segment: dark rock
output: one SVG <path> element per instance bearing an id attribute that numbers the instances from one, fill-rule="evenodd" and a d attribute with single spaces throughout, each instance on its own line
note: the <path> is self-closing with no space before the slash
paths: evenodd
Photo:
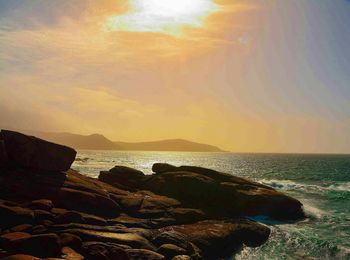
<path id="1" fill-rule="evenodd" d="M 0 213 L 1 227 L 4 228 L 8 228 L 21 224 L 25 223 L 29 224 L 33 223 L 34 219 L 34 213 L 32 210 L 16 206 L 13 207 L 4 205 L 5 204 L 0 204 Z"/>
<path id="2" fill-rule="evenodd" d="M 11 228 L 10 231 L 15 232 L 25 232 L 29 230 L 33 227 L 31 224 L 20 224 L 22 225 L 18 225 Z"/>
<path id="3" fill-rule="evenodd" d="M 48 230 L 46 226 L 42 225 L 36 225 L 38 226 L 34 226 L 31 231 L 31 233 L 36 235 L 40 234 L 47 233 Z"/>
<path id="4" fill-rule="evenodd" d="M 82 215 L 78 212 L 74 211 L 70 211 L 66 210 L 60 214 L 57 214 L 54 220 L 54 222 L 59 224 L 68 223 L 82 223 L 83 221 Z M 58 212 L 54 210 L 53 212 Z"/>
<path id="5" fill-rule="evenodd" d="M 188 241 L 199 247 L 202 252 L 205 259 L 212 259 L 223 258 L 231 256 L 243 247 L 243 245 L 254 246 L 259 246 L 266 242 L 269 236 L 270 232 L 269 228 L 263 225 L 250 221 L 241 219 L 243 220 L 227 221 L 204 221 L 192 224 L 181 225 L 168 227 L 160 230 L 160 234 L 165 231 L 172 232 L 177 232 L 182 234 L 186 237 Z M 186 248 L 175 243 L 172 243 L 183 248 Z"/>
<path id="6" fill-rule="evenodd" d="M 158 253 L 165 256 L 167 259 L 171 259 L 176 256 L 178 255 L 182 255 L 187 253 L 188 252 L 184 249 L 173 244 L 164 244 L 157 249 L 157 253 Z"/>
<path id="7" fill-rule="evenodd" d="M 0 166 L 5 166 L 8 162 L 9 159 L 6 151 L 5 145 L 3 140 L 0 140 Z"/>
<path id="8" fill-rule="evenodd" d="M 12 240 L 8 244 L 6 249 L 10 252 L 27 254 L 42 258 L 49 257 L 53 257 L 59 255 L 61 249 L 60 244 L 59 237 L 54 234 L 45 234 L 41 235 L 34 235 L 29 237 Z"/>
<path id="9" fill-rule="evenodd" d="M 56 204 L 64 208 L 80 211 L 88 213 L 96 214 L 104 216 L 115 216 L 119 214 L 120 210 L 119 206 L 112 200 L 106 197 L 94 193 L 67 188 L 62 188 L 54 200 Z"/>
<path id="10" fill-rule="evenodd" d="M 131 187 L 135 186 L 138 182 L 143 182 L 146 178 L 146 177 L 143 172 L 135 169 L 124 166 L 115 166 L 115 167 L 111 169 L 108 171 L 101 171 L 98 178 L 101 181 L 117 186 L 125 188 Z"/>
<path id="11" fill-rule="evenodd" d="M 64 171 L 68 170 L 75 159 L 76 153 L 74 149 L 64 146 L 52 143 L 35 137 L 29 136 L 16 132 L 5 130 L 0 131 L 0 139 L 3 140 L 9 159 L 17 164 L 25 167 L 47 171 Z"/>
<path id="12" fill-rule="evenodd" d="M 156 173 L 160 173 L 176 171 L 177 167 L 170 164 L 164 163 L 154 163 L 152 167 L 152 171 Z"/>
<path id="13" fill-rule="evenodd" d="M 121 260 L 128 260 L 129 258 L 125 250 L 130 248 L 124 248 L 124 245 L 120 245 L 111 243 L 107 243 L 97 242 L 93 241 L 95 242 L 84 242 L 82 247 L 83 253 L 87 260 L 92 259 L 90 260 L 100 259 Z"/>
<path id="14" fill-rule="evenodd" d="M 15 254 L 17 255 L 12 255 L 1 259 L 5 260 L 41 260 L 38 258 L 33 256 L 21 254 Z"/>
<path id="15" fill-rule="evenodd" d="M 12 241 L 19 239 L 26 238 L 28 238 L 32 236 L 28 233 L 24 232 L 12 232 L 0 236 L 0 248 L 8 248 Z"/>
<path id="16" fill-rule="evenodd" d="M 192 223 L 198 221 L 203 220 L 207 217 L 205 213 L 201 210 L 188 208 L 173 208 L 168 211 L 168 212 L 171 216 L 175 218 L 177 223 L 185 224 L 186 223 Z"/>
<path id="17" fill-rule="evenodd" d="M 35 200 L 28 204 L 27 207 L 33 209 L 43 210 L 47 211 L 51 211 L 51 210 L 54 206 L 51 200 L 43 199 L 39 200 Z"/>
<path id="18" fill-rule="evenodd" d="M 160 246 L 164 244 L 173 244 L 178 246 L 182 248 L 188 248 L 189 244 L 189 242 L 188 238 L 185 234 L 171 230 L 167 231 L 168 230 L 165 230 L 154 237 L 152 241 L 155 245 Z"/>
<path id="19" fill-rule="evenodd" d="M 41 223 L 46 220 L 53 220 L 53 215 L 49 212 L 45 210 L 33 210 L 35 217 L 35 222 L 37 223 Z"/>
<path id="20" fill-rule="evenodd" d="M 144 249 L 130 249 L 126 250 L 127 253 L 131 260 L 138 260 L 142 259 L 147 260 L 165 260 L 165 257 L 162 255 L 153 251 L 148 250 Z"/>
<path id="21" fill-rule="evenodd" d="M 221 217 L 226 215 L 227 217 L 238 216 L 249 216 L 262 215 L 281 220 L 297 220 L 305 217 L 301 203 L 297 200 L 283 194 L 267 186 L 254 182 L 212 170 L 199 167 L 189 166 L 184 166 L 178 167 L 167 165 L 158 165 L 155 170 L 162 166 L 162 173 L 153 175 L 143 184 L 143 188 L 159 194 L 175 198 L 188 207 L 201 209 L 213 217 Z M 173 172 L 167 172 L 165 168 L 169 168 Z"/>
<path id="22" fill-rule="evenodd" d="M 80 249 L 82 245 L 82 241 L 80 237 L 79 236 L 68 233 L 61 233 L 60 235 L 59 233 L 60 242 L 62 247 L 66 247 L 67 246 L 72 248 L 78 250 Z"/>

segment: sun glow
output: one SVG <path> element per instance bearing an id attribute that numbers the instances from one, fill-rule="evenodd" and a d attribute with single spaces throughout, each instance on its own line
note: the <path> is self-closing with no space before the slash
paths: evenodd
<path id="1" fill-rule="evenodd" d="M 105 31 L 121 31 L 144 32 L 155 32 L 162 33 L 174 36 L 181 36 L 183 29 L 187 27 L 198 28 L 202 27 L 206 18 L 211 14 L 219 10 L 219 6 L 211 0 L 129 0 L 129 9 L 128 13 L 122 15 L 112 16 L 108 18 L 104 27 Z"/>

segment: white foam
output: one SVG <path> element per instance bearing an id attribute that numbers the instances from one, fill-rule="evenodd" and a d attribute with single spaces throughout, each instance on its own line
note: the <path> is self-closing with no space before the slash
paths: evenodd
<path id="1" fill-rule="evenodd" d="M 349 191 L 350 193 L 350 182 L 342 182 L 337 184 L 327 185 L 329 186 L 325 185 L 319 186 L 321 185 L 307 184 L 299 183 L 289 180 L 277 180 L 273 179 L 269 180 L 265 179 L 258 181 L 262 184 L 270 186 L 276 189 L 289 190 L 293 191 L 294 190 L 305 190 L 309 192 L 319 192 L 335 190 L 336 191 Z"/>

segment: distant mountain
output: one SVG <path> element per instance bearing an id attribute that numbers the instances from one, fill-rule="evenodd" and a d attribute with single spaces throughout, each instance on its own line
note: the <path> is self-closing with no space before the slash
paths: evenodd
<path id="1" fill-rule="evenodd" d="M 186 140 L 180 139 L 160 140 L 162 141 L 142 142 L 131 143 L 127 142 L 114 142 L 99 134 L 86 135 L 81 135 L 69 133 L 40 132 L 29 131 L 24 131 L 25 134 L 33 135 L 46 140 L 57 143 L 69 146 L 78 149 L 107 150 L 123 150 L 146 151 L 177 151 L 200 152 L 226 152 L 215 146 L 193 142 Z"/>
<path id="2" fill-rule="evenodd" d="M 169 139 L 171 140 L 166 140 L 147 142 L 128 143 L 126 142 L 115 142 L 116 145 L 120 147 L 124 150 L 130 150 L 151 151 L 180 151 L 203 152 L 225 152 L 217 147 L 210 145 L 192 142 L 187 140 L 179 139 Z"/>

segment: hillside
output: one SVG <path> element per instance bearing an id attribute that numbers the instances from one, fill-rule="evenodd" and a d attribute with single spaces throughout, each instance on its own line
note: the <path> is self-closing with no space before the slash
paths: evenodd
<path id="1" fill-rule="evenodd" d="M 27 134 L 34 135 L 43 139 L 49 140 L 49 141 L 73 147 L 76 149 L 107 150 L 122 150 L 145 151 L 176 151 L 199 152 L 225 152 L 219 148 L 215 146 L 193 142 L 187 140 L 179 139 L 173 139 L 156 141 L 146 142 L 137 142 L 133 143 L 127 142 L 114 142 L 99 134 L 85 135 L 81 135 L 69 133 L 40 132 L 39 132 L 26 131 Z"/>

